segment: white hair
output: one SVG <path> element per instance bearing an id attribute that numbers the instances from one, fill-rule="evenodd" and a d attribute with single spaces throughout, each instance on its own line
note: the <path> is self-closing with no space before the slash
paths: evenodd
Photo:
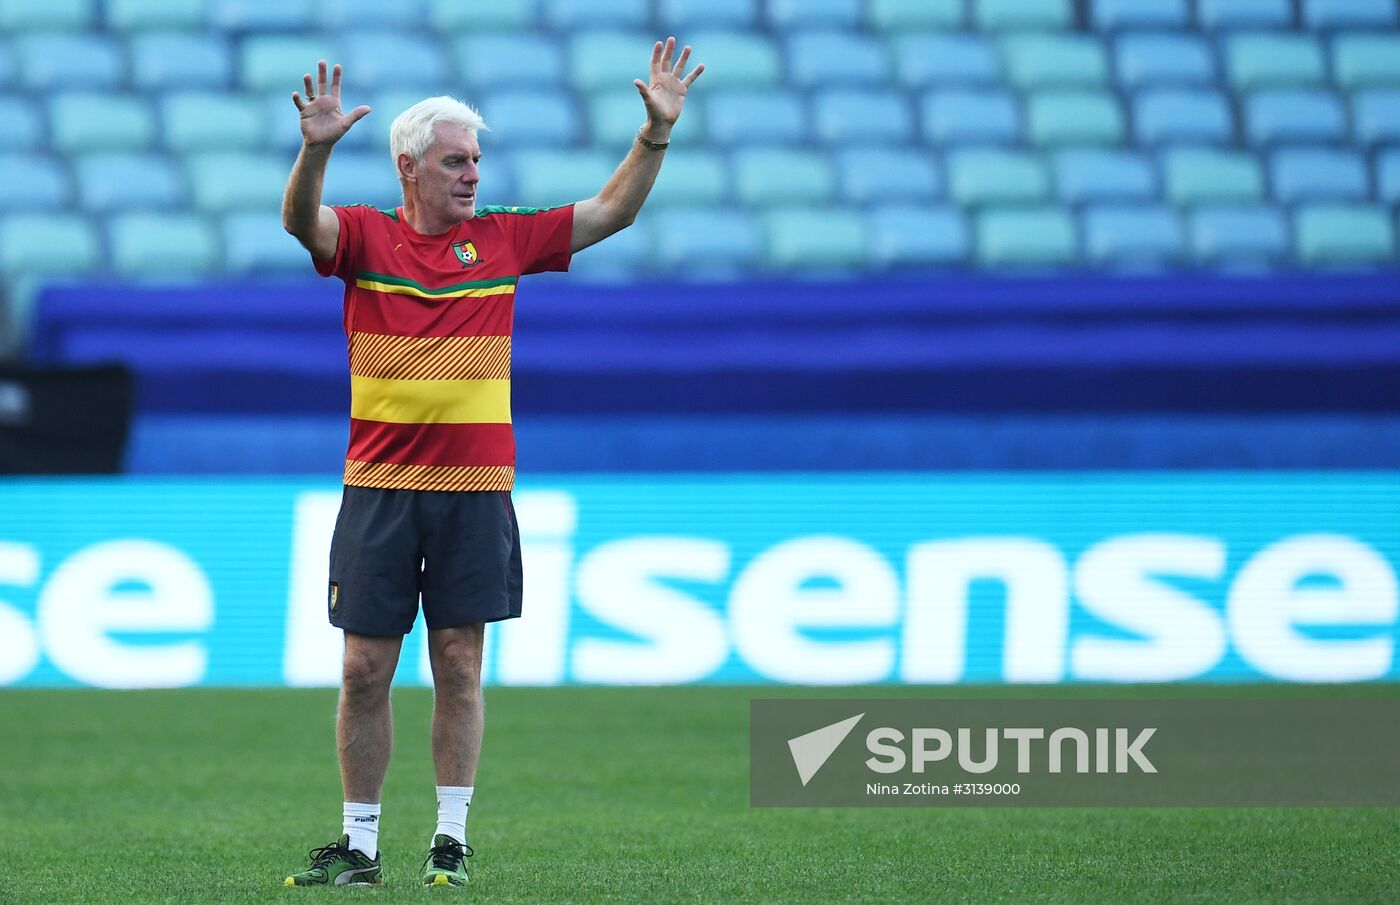
<path id="1" fill-rule="evenodd" d="M 438 96 L 425 99 L 409 107 L 396 117 L 390 128 L 390 151 L 396 170 L 399 154 L 406 154 L 419 163 L 435 141 L 435 126 L 440 123 L 447 123 L 461 126 L 474 136 L 479 131 L 490 131 L 481 116 L 474 108 L 449 96 Z"/>

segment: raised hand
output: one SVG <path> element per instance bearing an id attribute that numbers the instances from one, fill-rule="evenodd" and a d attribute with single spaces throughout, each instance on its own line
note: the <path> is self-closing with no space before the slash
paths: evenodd
<path id="1" fill-rule="evenodd" d="M 332 145 L 347 133 L 354 124 L 371 111 L 369 106 L 361 105 L 347 114 L 342 113 L 340 101 L 342 68 L 338 63 L 332 68 L 328 91 L 327 78 L 327 62 L 318 61 L 316 81 L 314 87 L 311 74 L 304 74 L 305 97 L 293 90 L 292 99 L 300 114 L 300 127 L 305 143 L 309 145 Z"/>
<path id="2" fill-rule="evenodd" d="M 673 65 L 672 60 L 676 45 L 675 37 L 668 37 L 664 43 L 659 41 L 654 44 L 650 62 L 649 82 L 645 83 L 639 79 L 633 81 L 645 103 L 649 119 L 654 123 L 664 124 L 668 127 L 674 125 L 680 115 L 688 89 L 705 69 L 702 63 L 683 77 L 684 70 L 691 53 L 691 47 L 686 45 Z"/>

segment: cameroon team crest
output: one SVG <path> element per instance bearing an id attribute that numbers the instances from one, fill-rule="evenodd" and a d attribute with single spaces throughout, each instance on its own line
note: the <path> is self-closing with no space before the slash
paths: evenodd
<path id="1" fill-rule="evenodd" d="M 479 262 L 479 255 L 473 243 L 469 239 L 452 245 L 453 250 L 464 268 L 472 266 Z"/>

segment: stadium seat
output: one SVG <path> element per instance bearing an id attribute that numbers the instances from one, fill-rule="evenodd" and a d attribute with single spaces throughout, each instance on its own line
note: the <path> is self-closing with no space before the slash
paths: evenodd
<path id="1" fill-rule="evenodd" d="M 755 207 L 785 204 L 820 203 L 832 199 L 835 193 L 836 179 L 834 167 L 824 154 L 816 151 L 763 148 L 738 149 L 734 154 L 733 179 L 738 197 L 743 202 Z"/>
<path id="2" fill-rule="evenodd" d="M 517 204 L 539 207 L 567 204 L 595 195 L 612 175 L 619 162 L 615 153 L 590 150 L 553 150 L 538 149 L 512 153 L 513 173 L 517 196 L 513 201 Z"/>
<path id="3" fill-rule="evenodd" d="M 1369 177 L 1366 164 L 1358 154 L 1352 151 L 1334 148 L 1292 147 L 1274 151 L 1270 160 L 1270 176 L 1273 194 L 1277 201 L 1287 204 L 1314 201 L 1363 201 L 1369 194 Z"/>
<path id="4" fill-rule="evenodd" d="M 135 87 L 146 89 L 197 86 L 204 88 L 223 88 L 231 83 L 233 72 L 233 57 L 228 41 L 218 34 L 195 32 L 154 32 L 133 34 L 130 42 L 131 64 L 131 81 Z"/>
<path id="5" fill-rule="evenodd" d="M 279 155 L 238 152 L 209 152 L 190 155 L 186 159 L 188 187 L 196 208 L 202 211 L 217 212 L 236 210 L 280 209 L 281 200 L 292 162 Z"/>
<path id="6" fill-rule="evenodd" d="M 106 0 L 104 5 L 105 22 L 109 28 L 132 31 L 150 29 L 195 29 L 203 24 L 207 0 Z"/>
<path id="7" fill-rule="evenodd" d="M 501 90 L 483 99 L 480 110 L 491 130 L 491 135 L 508 145 L 528 144 L 535 145 L 564 145 L 572 143 L 580 132 L 580 116 L 570 95 L 561 91 L 531 90 Z M 637 118 L 639 126 L 644 115 Z"/>
<path id="8" fill-rule="evenodd" d="M 494 0 L 488 3 L 464 3 L 459 0 L 429 0 L 428 18 L 430 25 L 442 35 L 454 34 L 464 28 L 483 31 L 516 30 L 526 31 L 534 25 L 538 17 L 539 0 Z"/>
<path id="9" fill-rule="evenodd" d="M 1278 208 L 1261 206 L 1198 207 L 1189 213 L 1189 228 L 1193 253 L 1198 260 L 1215 263 L 1235 261 L 1275 261 L 1285 257 L 1289 250 L 1288 228 Z"/>
<path id="10" fill-rule="evenodd" d="M 1106 82 L 1109 69 L 1104 47 L 1096 38 L 1078 34 L 1023 34 L 1004 37 L 999 44 L 1008 81 L 1022 91 L 1049 87 L 1100 86 Z"/>
<path id="11" fill-rule="evenodd" d="M 278 34 L 251 36 L 241 42 L 239 63 L 240 83 L 244 88 L 254 90 L 277 90 L 289 95 L 292 90 L 303 91 L 303 75 L 308 73 L 315 77 L 318 60 L 337 61 L 341 58 L 338 47 L 331 41 L 319 36 L 297 37 Z"/>
<path id="12" fill-rule="evenodd" d="M 866 13 L 866 22 L 875 29 L 884 32 L 902 32 L 912 30 L 950 30 L 960 28 L 964 23 L 963 0 L 869 0 Z"/>
<path id="13" fill-rule="evenodd" d="M 431 36 L 403 32 L 393 33 L 376 33 L 360 31 L 344 35 L 339 42 L 346 71 L 351 73 L 355 85 L 383 87 L 439 84 L 447 79 L 449 70 L 443 50 L 436 39 Z"/>
<path id="14" fill-rule="evenodd" d="M 1315 29 L 1354 28 L 1382 28 L 1395 27 L 1397 20 L 1397 8 L 1394 0 L 1302 0 L 1303 23 L 1306 27 Z"/>
<path id="15" fill-rule="evenodd" d="M 1230 36 L 1226 44 L 1226 69 L 1230 83 L 1237 91 L 1266 87 L 1318 85 L 1326 80 L 1325 53 L 1315 37 L 1306 33 L 1248 33 Z"/>
<path id="16" fill-rule="evenodd" d="M 109 266 L 120 275 L 139 277 L 168 273 L 203 273 L 217 266 L 218 245 L 212 228 L 205 218 L 189 214 L 180 214 L 137 212 L 114 216 L 108 223 Z"/>
<path id="17" fill-rule="evenodd" d="M 66 207 L 70 196 L 70 186 L 68 174 L 58 160 L 44 155 L 0 153 L 0 212 L 27 209 L 51 211 Z"/>
<path id="18" fill-rule="evenodd" d="M 757 23 L 759 0 L 658 0 L 656 7 L 657 23 L 662 29 L 678 34 L 684 31 L 687 36 L 692 28 L 719 28 L 750 29 Z M 690 41 L 689 37 L 680 35 L 686 41 Z"/>
<path id="19" fill-rule="evenodd" d="M 173 162 L 166 157 L 150 153 L 94 152 L 77 157 L 74 164 L 77 179 L 78 195 L 84 210 L 116 212 L 140 209 L 162 210 L 174 207 L 182 202 L 184 194 L 181 177 Z"/>
<path id="20" fill-rule="evenodd" d="M 1125 131 L 1123 117 L 1115 96 L 1107 92 L 1082 90 L 1060 91 L 1035 92 L 1028 97 L 1026 115 L 1028 136 L 1033 143 L 1042 146 L 1055 146 L 1071 144 L 1088 145 L 1116 144 L 1122 141 Z"/>
<path id="21" fill-rule="evenodd" d="M 1395 249 L 1395 228 L 1387 208 L 1373 205 L 1316 205 L 1301 207 L 1294 212 L 1295 242 L 1299 259 L 1306 264 L 1348 264 L 1383 261 L 1392 257 Z"/>
<path id="22" fill-rule="evenodd" d="M 1212 203 L 1252 202 L 1261 199 L 1264 193 L 1264 173 L 1259 161 L 1252 153 L 1246 151 L 1193 148 L 1178 148 L 1164 152 L 1162 162 L 1165 197 L 1173 203 L 1184 206 Z"/>
<path id="23" fill-rule="evenodd" d="M 1348 90 L 1378 86 L 1400 87 L 1400 36 L 1393 33 L 1338 34 L 1333 43 L 1333 72 L 1337 84 Z"/>
<path id="24" fill-rule="evenodd" d="M 1400 205 L 1400 149 L 1391 148 L 1378 155 L 1376 162 L 1376 190 L 1378 199 L 1386 204 L 1395 205 Z"/>
<path id="25" fill-rule="evenodd" d="M 558 44 L 546 34 L 469 34 L 453 42 L 452 49 L 457 71 L 466 90 L 474 94 L 484 89 L 503 87 L 557 86 L 563 81 L 565 72 L 565 54 Z"/>
<path id="26" fill-rule="evenodd" d="M 224 243 L 222 257 L 226 270 L 239 274 L 251 274 L 277 272 L 296 272 L 307 276 L 313 272 L 310 254 L 283 229 L 280 214 L 268 211 L 227 214 L 221 220 L 221 231 Z"/>
<path id="27" fill-rule="evenodd" d="M 106 35 L 75 33 L 22 34 L 15 42 L 17 81 L 29 89 L 66 89 L 80 85 L 86 90 L 97 90 L 116 86 L 124 79 L 125 61 L 118 44 Z"/>
<path id="28" fill-rule="evenodd" d="M 973 19 L 980 28 L 988 30 L 1006 30 L 1059 29 L 1068 27 L 1073 23 L 1072 0 L 972 0 Z"/>
<path id="29" fill-rule="evenodd" d="M 1085 251 L 1089 259 L 1096 262 L 1168 261 L 1182 257 L 1185 246 L 1181 223 L 1176 211 L 1172 207 L 1134 205 L 1130 206 L 1113 205 L 1088 208 L 1084 214 L 1084 235 Z"/>
<path id="30" fill-rule="evenodd" d="M 1400 143 L 1400 89 L 1359 92 L 1352 97 L 1352 120 L 1355 137 L 1361 144 L 1372 145 L 1387 143 Z"/>
<path id="31" fill-rule="evenodd" d="M 638 129 L 646 119 L 645 108 L 635 88 L 630 86 L 622 90 L 601 92 L 588 99 L 588 132 L 594 146 L 626 148 L 633 143 Z M 684 114 L 673 129 L 672 140 L 686 148 L 704 147 L 703 137 L 704 109 L 700 103 L 687 102 Z M 510 139 L 503 136 L 507 145 Z"/>
<path id="32" fill-rule="evenodd" d="M 585 28 L 614 28 L 623 29 L 638 28 L 646 26 L 649 14 L 648 0 L 611 0 L 603 4 L 595 0 L 540 0 L 539 22 L 553 29 L 564 32 Z"/>
<path id="33" fill-rule="evenodd" d="M 89 218 L 78 214 L 20 213 L 0 217 L 0 271 L 9 276 L 44 273 L 71 274 L 93 270 L 99 262 L 100 244 L 97 234 Z"/>
<path id="34" fill-rule="evenodd" d="M 573 256 L 569 271 L 571 281 L 617 283 L 632 281 L 645 276 L 653 261 L 654 233 L 651 217 L 639 217 L 634 224 Z"/>
<path id="35" fill-rule="evenodd" d="M 1105 201 L 1151 200 L 1157 197 L 1157 178 L 1151 162 L 1142 154 L 1134 151 L 1099 149 L 1071 149 L 1057 152 L 1051 160 L 1058 197 L 1066 203 L 1076 205 L 1088 202 Z"/>
<path id="36" fill-rule="evenodd" d="M 893 205 L 874 209 L 870 218 L 870 251 L 873 262 L 885 266 L 946 264 L 963 261 L 971 251 L 971 239 L 965 214 L 960 208 L 948 206 Z"/>
<path id="37" fill-rule="evenodd" d="M 1285 28 L 1291 25 L 1293 17 L 1292 0 L 1197 0 L 1197 20 L 1202 27 L 1209 30 L 1219 30 L 1249 28 Z"/>
<path id="38" fill-rule="evenodd" d="M 766 21 L 780 33 L 802 28 L 828 28 L 853 29 L 860 24 L 862 0 L 765 0 Z"/>
<path id="39" fill-rule="evenodd" d="M 924 139 L 931 144 L 947 144 L 968 143 L 989 144 L 1012 143 L 1019 139 L 1021 133 L 1020 114 L 1015 96 L 1004 89 L 946 89 L 927 92 L 921 101 L 921 115 Z"/>
<path id="40" fill-rule="evenodd" d="M 722 144 L 779 144 L 794 143 L 805 139 L 808 133 L 809 119 L 802 100 L 796 93 L 785 90 L 771 89 L 716 92 L 709 96 L 705 111 L 709 140 Z"/>
<path id="41" fill-rule="evenodd" d="M 39 146 L 44 137 L 44 132 L 41 118 L 38 108 L 30 97 L 19 95 L 0 95 L 0 122 L 4 122 L 4 128 L 0 130 L 0 151 L 17 151 L 33 149 Z"/>
<path id="42" fill-rule="evenodd" d="M 314 27 L 314 11 L 313 0 L 208 0 L 208 22 L 219 29 L 227 31 L 265 31 L 292 34 L 309 31 Z"/>
<path id="43" fill-rule="evenodd" d="M 1134 135 L 1138 142 L 1151 145 L 1177 143 L 1221 144 L 1230 142 L 1233 137 L 1233 119 L 1228 101 L 1219 91 L 1205 89 L 1154 89 L 1141 92 L 1135 97 L 1133 105 Z"/>
<path id="44" fill-rule="evenodd" d="M 666 161 L 648 198 L 648 203 L 663 206 L 707 205 L 720 203 L 724 198 L 730 179 L 725 164 L 717 152 L 701 149 L 677 149 L 668 152 Z"/>
<path id="45" fill-rule="evenodd" d="M 898 36 L 893 43 L 896 77 L 904 85 L 918 88 L 934 85 L 962 84 L 979 85 L 994 83 L 1000 81 L 1000 64 L 996 54 L 983 36 L 977 34 L 957 33 L 944 34 L 931 33 Z"/>
<path id="46" fill-rule="evenodd" d="M 244 94 L 200 91 L 170 93 L 161 102 L 162 143 L 167 148 L 181 152 L 216 148 L 234 150 L 252 149 L 262 142 L 267 132 L 262 103 Z M 299 136 L 295 111 L 289 100 L 282 99 L 278 106 L 282 116 L 286 118 Z"/>
<path id="47" fill-rule="evenodd" d="M 762 248 L 762 239 L 758 225 L 752 215 L 743 209 L 708 208 L 667 208 L 655 214 L 643 213 L 654 220 L 657 259 L 665 267 L 684 272 L 699 273 L 710 279 L 732 277 L 741 273 L 758 259 Z"/>
<path id="48" fill-rule="evenodd" d="M 1245 107 L 1245 122 L 1248 138 L 1256 144 L 1269 144 L 1279 142 L 1310 142 L 1323 143 L 1343 140 L 1346 128 L 1345 114 L 1337 97 L 1328 90 L 1278 90 L 1257 92 L 1247 99 Z"/>
<path id="49" fill-rule="evenodd" d="M 909 202 L 920 201 L 938 196 L 942 190 L 941 172 L 930 155 L 916 150 L 884 147 L 864 148 L 856 147 L 837 152 L 836 159 L 842 196 L 855 204 L 876 201 Z"/>
<path id="50" fill-rule="evenodd" d="M 381 0 L 318 0 L 317 17 L 322 27 L 329 29 L 363 29 L 374 28 L 397 29 L 420 29 L 427 11 L 425 0 L 395 0 L 388 2 Z"/>
<path id="51" fill-rule="evenodd" d="M 808 274 L 820 274 L 858 266 L 868 257 L 869 229 L 863 216 L 847 208 L 810 208 L 788 207 L 766 212 L 762 217 L 767 263 L 779 269 L 798 270 Z"/>
<path id="52" fill-rule="evenodd" d="M 336 150 L 326 172 L 323 187 L 323 203 L 344 205 L 353 204 L 367 204 L 382 209 L 396 207 L 402 200 L 402 192 L 388 153 Z"/>
<path id="53" fill-rule="evenodd" d="M 420 86 L 416 88 L 397 88 L 378 91 L 368 96 L 353 96 L 347 99 L 348 104 L 366 103 L 371 106 L 373 113 L 344 136 L 338 144 L 363 149 L 373 149 L 387 154 L 392 123 L 397 116 L 409 107 L 427 97 L 445 95 L 451 96 L 453 88 L 449 86 Z M 288 117 L 287 105 L 274 96 L 268 98 L 269 128 L 272 142 L 278 147 L 297 148 L 300 143 L 299 123 L 295 115 Z M 503 137 L 499 137 L 490 130 L 477 136 L 485 152 L 497 142 L 508 143 Z M 479 108 L 481 95 L 477 94 L 467 99 L 473 107 Z M 494 124 L 487 120 L 488 127 L 494 129 Z"/>
<path id="54" fill-rule="evenodd" d="M 57 95 L 49 101 L 49 114 L 51 147 L 63 153 L 77 153 L 99 147 L 105 150 L 140 150 L 149 146 L 154 136 L 154 119 L 148 107 L 139 97 L 125 94 L 94 94 L 77 92 Z"/>
<path id="55" fill-rule="evenodd" d="M 787 43 L 788 75 L 791 82 L 798 87 L 812 87 L 830 85 L 841 87 L 881 83 L 889 78 L 890 62 L 883 44 L 875 39 L 855 33 L 831 31 L 797 33 Z"/>
<path id="56" fill-rule="evenodd" d="M 698 32 L 686 38 L 693 46 L 704 49 L 698 52 L 692 63 L 705 62 L 707 67 L 703 78 L 707 92 L 729 88 L 748 88 L 778 86 L 781 80 L 782 70 L 779 53 L 773 42 L 762 35 L 738 32 L 717 32 Z"/>
<path id="57" fill-rule="evenodd" d="M 833 145 L 838 145 L 850 142 L 905 143 L 913 137 L 914 126 L 911 112 L 903 94 L 892 90 L 835 89 L 817 94 L 813 101 L 815 132 L 821 139 Z"/>
<path id="58" fill-rule="evenodd" d="M 0 32 L 12 33 L 35 30 L 85 29 L 94 24 L 97 2 L 91 0 L 0 0 Z"/>
<path id="59" fill-rule="evenodd" d="M 1078 246 L 1074 222 L 1068 211 L 1061 207 L 1004 208 L 981 211 L 975 219 L 976 259 L 985 266 L 1037 266 L 1070 264 L 1076 259 Z"/>
<path id="60" fill-rule="evenodd" d="M 1129 28 L 1147 28 L 1176 29 L 1186 27 L 1189 18 L 1186 0 L 1092 0 L 1092 22 L 1097 29 L 1110 30 Z"/>
<path id="61" fill-rule="evenodd" d="M 949 195 L 957 202 L 964 205 L 997 204 L 1037 202 L 1046 198 L 1050 191 L 1050 178 L 1048 169 L 1040 157 L 1025 151 L 981 148 L 956 150 L 949 153 L 947 160 Z"/>
<path id="62" fill-rule="evenodd" d="M 596 31 L 574 35 L 568 42 L 568 69 L 567 84 L 572 88 L 589 92 L 601 89 L 614 90 L 631 85 L 633 79 L 645 75 L 648 57 L 654 41 L 648 34 L 610 31 Z"/>
<path id="63" fill-rule="evenodd" d="M 1210 48 L 1198 36 L 1182 33 L 1136 32 L 1122 35 L 1116 40 L 1116 74 L 1121 85 L 1129 89 L 1134 89 L 1165 84 L 1211 84 L 1215 78 L 1214 58 Z"/>

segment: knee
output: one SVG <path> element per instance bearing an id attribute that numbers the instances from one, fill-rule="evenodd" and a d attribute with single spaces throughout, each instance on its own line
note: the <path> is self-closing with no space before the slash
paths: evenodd
<path id="1" fill-rule="evenodd" d="M 362 653 L 354 653 L 347 651 L 343 661 L 342 686 L 345 695 L 357 698 L 368 698 L 387 694 L 393 673 L 392 664 L 381 662 L 378 658 Z"/>
<path id="2" fill-rule="evenodd" d="M 451 642 L 443 646 L 434 671 L 435 684 L 439 694 L 445 694 L 464 701 L 479 700 L 481 695 L 480 664 L 476 649 L 468 643 Z"/>

